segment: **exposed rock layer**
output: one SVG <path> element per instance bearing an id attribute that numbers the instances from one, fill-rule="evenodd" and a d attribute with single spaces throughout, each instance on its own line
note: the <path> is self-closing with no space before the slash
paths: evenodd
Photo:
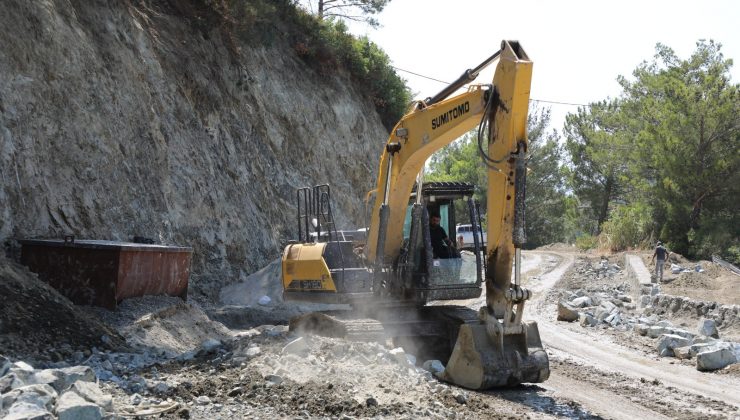
<path id="1" fill-rule="evenodd" d="M 196 25 L 179 3 L 176 10 L 162 2 L 152 5 L 134 2 L 91 2 L 79 0 L 5 1 L 0 16 L 0 150 L 0 240 L 11 246 L 13 238 L 58 237 L 69 232 L 80 238 L 127 240 L 138 234 L 165 243 L 194 247 L 192 287 L 210 295 L 216 286 L 242 278 L 278 256 L 284 241 L 296 237 L 295 188 L 330 182 L 339 228 L 363 224 L 363 196 L 373 185 L 377 159 L 387 135 L 371 103 L 362 97 L 340 69 L 321 75 L 305 67 L 287 39 L 276 38 L 267 44 L 231 36 L 219 26 Z"/>

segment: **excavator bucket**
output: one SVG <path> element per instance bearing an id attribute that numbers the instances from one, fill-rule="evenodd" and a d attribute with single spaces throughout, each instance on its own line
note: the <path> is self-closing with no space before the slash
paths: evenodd
<path id="1" fill-rule="evenodd" d="M 440 379 L 474 390 L 480 390 L 505 386 L 512 386 L 524 383 L 537 383 L 546 381 L 550 375 L 548 356 L 542 347 L 536 322 L 527 322 L 523 333 L 504 334 L 503 339 L 493 335 L 484 323 L 461 325 L 456 343 L 444 372 L 440 375 Z"/>

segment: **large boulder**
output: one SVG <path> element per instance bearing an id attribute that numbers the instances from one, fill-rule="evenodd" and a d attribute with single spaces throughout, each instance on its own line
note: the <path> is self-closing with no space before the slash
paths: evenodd
<path id="1" fill-rule="evenodd" d="M 657 316 L 656 315 L 652 315 L 648 317 L 642 316 L 638 318 L 638 322 L 649 326 L 653 326 L 658 320 Z"/>
<path id="2" fill-rule="evenodd" d="M 77 381 L 70 388 L 71 391 L 76 393 L 84 399 L 101 407 L 109 412 L 113 410 L 113 404 L 112 397 L 103 393 L 98 384 L 94 382 Z"/>
<path id="3" fill-rule="evenodd" d="M 26 385 L 26 383 L 17 373 L 13 372 L 9 372 L 4 376 L 0 378 L 0 394 L 5 393 L 9 391 Z"/>
<path id="4" fill-rule="evenodd" d="M 35 384 L 46 384 L 50 385 L 58 392 L 62 392 L 66 390 L 74 383 L 79 381 L 92 382 L 96 382 L 96 377 L 94 371 L 89 366 L 74 366 L 72 367 L 57 369 L 46 369 L 37 371 L 29 378 L 29 382 Z"/>
<path id="5" fill-rule="evenodd" d="M 595 318 L 599 321 L 605 321 L 609 316 L 614 314 L 619 311 L 618 307 L 612 302 L 607 300 L 602 300 L 595 311 Z"/>
<path id="6" fill-rule="evenodd" d="M 397 363 L 401 364 L 403 366 L 409 365 L 409 361 L 405 352 L 403 348 L 402 347 L 398 347 L 389 351 L 389 355 L 393 357 Z"/>
<path id="7" fill-rule="evenodd" d="M 57 393 L 51 386 L 44 384 L 25 385 L 24 386 L 14 389 L 0 397 L 0 408 L 6 408 L 16 403 L 24 403 L 28 405 L 32 405 L 44 410 L 51 409 L 54 401 L 57 397 Z"/>
<path id="8" fill-rule="evenodd" d="M 699 336 L 700 335 L 716 338 L 719 338 L 719 333 L 717 329 L 716 322 L 711 319 L 701 319 L 698 323 L 697 328 Z"/>
<path id="9" fill-rule="evenodd" d="M 578 311 L 567 303 L 561 300 L 558 304 L 558 311 L 557 320 L 562 321 L 572 322 L 577 320 L 579 316 Z"/>
<path id="10" fill-rule="evenodd" d="M 605 300 L 600 303 L 600 307 L 604 309 L 607 313 L 610 313 L 618 306 L 613 303 L 613 302 L 606 300 Z"/>
<path id="11" fill-rule="evenodd" d="M 7 414 L 3 416 L 3 420 L 49 420 L 53 419 L 52 414 L 48 411 L 33 404 L 27 402 L 19 401 L 12 404 L 7 410 Z"/>
<path id="12" fill-rule="evenodd" d="M 674 356 L 673 349 L 679 347 L 689 346 L 691 343 L 690 339 L 677 335 L 673 334 L 664 334 L 660 336 L 657 346 L 658 352 L 661 357 L 670 357 Z"/>
<path id="13" fill-rule="evenodd" d="M 689 347 L 689 358 L 694 357 L 699 353 L 713 348 L 714 347 L 713 343 L 695 343 L 690 346 Z"/>
<path id="14" fill-rule="evenodd" d="M 617 327 L 618 325 L 622 324 L 623 320 L 622 319 L 621 313 L 617 311 L 615 311 L 615 312 L 611 314 L 604 319 L 604 323 L 605 322 L 613 327 Z"/>
<path id="15" fill-rule="evenodd" d="M 651 338 L 657 338 L 666 333 L 666 327 L 657 325 L 650 327 L 647 330 L 647 336 Z"/>
<path id="16" fill-rule="evenodd" d="M 735 352 L 729 346 L 711 345 L 696 355 L 696 369 L 702 371 L 709 371 L 721 369 L 738 361 Z"/>
<path id="17" fill-rule="evenodd" d="M 102 408 L 95 404 L 86 400 L 75 392 L 69 391 L 61 395 L 57 402 L 56 408 L 55 410 L 59 420 L 98 420 L 102 419 L 104 412 Z"/>
<path id="18" fill-rule="evenodd" d="M 701 335 L 699 336 L 695 336 L 693 340 L 694 344 L 701 343 L 715 343 L 719 341 L 720 340 L 710 337 Z"/>
<path id="19" fill-rule="evenodd" d="M 35 370 L 32 366 L 24 362 L 20 361 L 11 364 L 7 370 L 7 374 L 12 374 L 16 379 L 16 387 L 25 385 L 29 383 L 29 378 L 34 374 Z"/>
<path id="20" fill-rule="evenodd" d="M 671 334 L 678 335 L 685 338 L 689 339 L 693 339 L 694 336 L 695 335 L 685 330 L 677 328 L 671 328 L 673 329 L 666 328 L 667 329 L 665 330 Z"/>

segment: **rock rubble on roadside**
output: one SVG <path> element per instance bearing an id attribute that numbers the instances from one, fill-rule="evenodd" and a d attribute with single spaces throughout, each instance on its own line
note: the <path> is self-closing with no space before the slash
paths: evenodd
<path id="1" fill-rule="evenodd" d="M 0 407 L 0 418 L 11 419 L 46 418 L 73 419 L 77 420 L 100 419 L 114 410 L 111 396 L 104 393 L 97 383 L 94 371 L 89 366 L 74 366 L 56 369 L 35 369 L 30 365 L 21 361 L 12 363 L 7 359 L 0 356 Z"/>
<path id="2" fill-rule="evenodd" d="M 582 327 L 595 328 L 612 328 L 625 331 L 631 330 L 638 334 L 655 340 L 654 349 L 660 357 L 674 357 L 684 360 L 695 360 L 697 370 L 708 371 L 721 369 L 740 360 L 740 344 L 721 340 L 719 327 L 737 324 L 740 305 L 721 305 L 714 302 L 703 302 L 683 297 L 662 294 L 660 285 L 653 284 L 641 286 L 638 307 L 628 293 L 630 284 L 608 285 L 610 281 L 619 282 L 620 267 L 603 259 L 595 263 L 588 259 L 579 259 L 574 267 L 574 278 L 580 280 L 582 288 L 567 292 L 557 304 L 557 320 L 571 322 L 578 321 Z M 660 319 L 665 315 L 674 315 L 699 319 L 695 330 L 674 326 L 670 321 Z"/>
<path id="3" fill-rule="evenodd" d="M 675 327 L 668 321 L 658 321 L 658 317 L 654 314 L 649 317 L 641 317 L 635 325 L 634 330 L 637 334 L 657 339 L 656 350 L 661 357 L 674 357 L 684 360 L 696 358 L 696 370 L 707 371 L 717 370 L 740 361 L 740 344 L 720 340 L 711 320 L 703 319 L 699 321 L 696 333 Z M 715 333 L 713 338 L 702 333 Z"/>

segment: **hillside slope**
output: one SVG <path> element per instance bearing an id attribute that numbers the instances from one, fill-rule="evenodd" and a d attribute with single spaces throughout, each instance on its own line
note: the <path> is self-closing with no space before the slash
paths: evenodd
<path id="1" fill-rule="evenodd" d="M 194 247 L 192 287 L 211 295 L 217 286 L 246 276 L 277 256 L 284 240 L 295 237 L 295 188 L 330 182 L 339 228 L 360 225 L 363 212 L 362 196 L 372 187 L 378 158 L 387 135 L 371 102 L 363 98 L 341 70 L 317 72 L 304 66 L 286 36 L 264 44 L 234 37 L 219 26 L 189 14 L 202 2 L 90 2 L 81 0 L 5 1 L 0 17 L 0 240 L 13 249 L 16 238 L 57 237 L 69 232 L 80 238 L 128 240 L 135 235 L 149 237 L 163 243 Z"/>

